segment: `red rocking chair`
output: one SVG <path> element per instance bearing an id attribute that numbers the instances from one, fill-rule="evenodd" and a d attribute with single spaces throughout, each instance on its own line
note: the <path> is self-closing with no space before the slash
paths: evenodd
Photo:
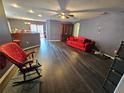
<path id="1" fill-rule="evenodd" d="M 39 64 L 38 60 L 34 60 L 34 53 L 36 52 L 33 52 L 26 54 L 20 46 L 15 43 L 11 42 L 12 43 L 3 44 L 5 45 L 0 46 L 0 52 L 9 60 L 18 67 L 20 72 L 23 74 L 23 79 L 25 80 L 14 82 L 14 84 L 22 83 L 24 82 L 31 81 L 33 80 L 41 77 L 40 72 L 39 73 L 38 69 L 41 65 Z M 36 74 L 37 72 L 37 76 L 33 77 L 35 78 L 27 79 L 26 76 L 30 76 L 25 74 L 31 72 L 31 71 L 35 71 Z M 30 57 L 30 60 L 27 60 L 28 57 Z"/>

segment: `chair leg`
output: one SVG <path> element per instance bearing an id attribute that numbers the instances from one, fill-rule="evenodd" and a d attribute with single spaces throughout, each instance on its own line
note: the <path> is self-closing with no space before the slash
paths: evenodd
<path id="1" fill-rule="evenodd" d="M 40 76 L 40 74 L 38 70 L 39 69 L 35 69 L 38 75 Z"/>
<path id="2" fill-rule="evenodd" d="M 26 73 L 23 73 L 23 78 L 25 82 L 26 79 Z"/>
<path id="3" fill-rule="evenodd" d="M 36 63 L 40 68 L 41 65 L 36 58 Z"/>

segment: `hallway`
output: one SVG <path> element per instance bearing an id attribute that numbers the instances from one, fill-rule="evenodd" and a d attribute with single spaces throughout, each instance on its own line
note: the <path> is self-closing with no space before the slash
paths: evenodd
<path id="1" fill-rule="evenodd" d="M 12 85 L 12 81 L 13 79 L 10 81 L 3 93 L 106 93 L 104 89 L 103 90 L 102 85 L 104 81 L 105 75 L 108 70 L 109 66 L 110 66 L 111 62 L 110 60 L 104 60 L 99 58 L 94 55 L 87 53 L 81 51 L 70 47 L 65 44 L 66 43 L 58 42 L 50 42 L 43 40 L 42 39 L 40 48 L 36 49 L 33 50 L 38 51 L 38 55 L 37 56 L 39 61 L 42 65 L 41 71 L 42 77 L 39 79 L 31 82 L 16 86 L 13 87 Z"/>

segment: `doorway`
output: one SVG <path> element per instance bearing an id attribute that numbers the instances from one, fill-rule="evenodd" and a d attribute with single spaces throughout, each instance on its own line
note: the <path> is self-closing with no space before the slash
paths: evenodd
<path id="1" fill-rule="evenodd" d="M 46 33 L 45 32 L 44 25 L 42 23 L 41 25 L 37 24 L 31 24 L 30 26 L 31 32 L 32 32 L 36 33 L 34 32 L 40 33 L 40 38 L 42 39 L 46 38 Z"/>

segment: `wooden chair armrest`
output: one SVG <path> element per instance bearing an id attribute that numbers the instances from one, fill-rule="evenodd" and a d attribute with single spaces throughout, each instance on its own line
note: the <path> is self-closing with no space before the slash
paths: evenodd
<path id="1" fill-rule="evenodd" d="M 28 60 L 30 61 L 26 61 L 23 63 L 23 67 L 27 67 L 27 65 L 28 63 L 30 67 L 33 65 L 31 65 L 33 62 L 33 60 Z"/>
<path id="2" fill-rule="evenodd" d="M 27 53 L 27 57 L 37 52 L 32 51 L 34 52 Z"/>
<path id="3" fill-rule="evenodd" d="M 40 67 L 41 66 L 37 59 L 33 60 L 29 60 L 25 62 L 24 63 L 23 65 L 25 68 L 28 63 L 31 68 L 33 63 L 38 66 Z"/>

